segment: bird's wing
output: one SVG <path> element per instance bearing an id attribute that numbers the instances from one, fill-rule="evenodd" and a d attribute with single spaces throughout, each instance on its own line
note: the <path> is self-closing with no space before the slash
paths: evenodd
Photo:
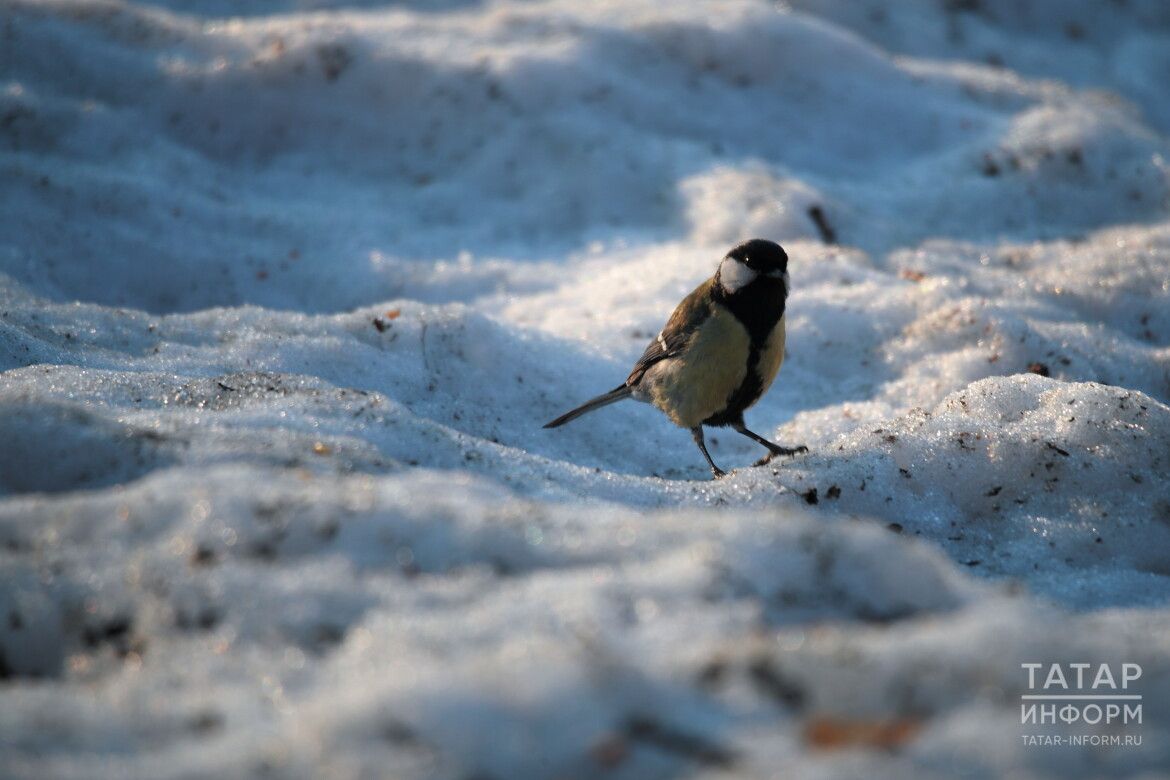
<path id="1" fill-rule="evenodd" d="M 632 387 L 638 384 L 647 370 L 657 362 L 676 356 L 684 350 L 697 329 L 711 315 L 709 289 L 714 280 L 708 280 L 693 291 L 677 306 L 662 331 L 650 342 L 630 373 L 626 381 L 626 385 Z"/>

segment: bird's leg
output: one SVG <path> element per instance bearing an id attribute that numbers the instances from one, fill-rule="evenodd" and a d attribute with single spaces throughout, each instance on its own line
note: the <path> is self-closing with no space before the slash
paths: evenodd
<path id="1" fill-rule="evenodd" d="M 712 471 L 714 479 L 719 479 L 727 474 L 715 465 L 706 447 L 701 424 L 690 429 L 694 440 L 704 456 Z"/>
<path id="2" fill-rule="evenodd" d="M 803 445 L 791 448 L 778 445 L 751 431 L 741 422 L 732 426 L 737 432 L 750 438 L 767 448 L 770 454 L 756 462 L 753 466 L 759 466 L 764 465 L 771 461 L 775 456 L 791 456 L 809 451 L 807 447 Z"/>

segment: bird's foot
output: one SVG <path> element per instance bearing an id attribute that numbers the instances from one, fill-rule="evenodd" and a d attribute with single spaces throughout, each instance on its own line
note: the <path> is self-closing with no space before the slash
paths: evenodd
<path id="1" fill-rule="evenodd" d="M 808 452 L 808 447 L 803 445 L 792 447 L 784 447 L 777 445 L 771 445 L 769 448 L 769 454 L 760 459 L 753 464 L 754 467 L 762 466 L 768 464 L 777 456 L 793 456 Z"/>
<path id="2" fill-rule="evenodd" d="M 726 476 L 728 473 L 717 467 L 712 467 L 713 480 L 718 480 Z"/>

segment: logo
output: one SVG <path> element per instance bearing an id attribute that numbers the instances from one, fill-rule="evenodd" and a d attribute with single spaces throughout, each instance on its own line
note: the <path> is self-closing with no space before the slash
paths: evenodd
<path id="1" fill-rule="evenodd" d="M 1022 735 L 1025 745 L 1054 746 L 1106 745 L 1113 746 L 1136 746 L 1141 744 L 1141 733 L 1125 733 L 1142 724 L 1143 711 L 1142 696 L 1133 684 L 1141 678 L 1142 667 L 1135 663 L 1123 663 L 1119 665 L 1080 663 L 1060 664 L 1022 663 L 1021 667 L 1027 677 L 1027 693 L 1021 694 L 1020 715 L 1021 726 L 1077 726 L 1076 733 L 1052 733 L 1052 729 L 1039 733 Z"/>

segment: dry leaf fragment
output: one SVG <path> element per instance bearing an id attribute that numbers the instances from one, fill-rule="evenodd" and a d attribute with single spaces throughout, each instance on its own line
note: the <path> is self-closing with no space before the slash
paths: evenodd
<path id="1" fill-rule="evenodd" d="M 830 750 L 864 747 L 892 750 L 903 746 L 916 736 L 921 727 L 921 721 L 909 718 L 900 718 L 881 720 L 844 719 L 829 717 L 817 717 L 806 722 L 803 733 L 804 741 L 815 749 Z"/>

